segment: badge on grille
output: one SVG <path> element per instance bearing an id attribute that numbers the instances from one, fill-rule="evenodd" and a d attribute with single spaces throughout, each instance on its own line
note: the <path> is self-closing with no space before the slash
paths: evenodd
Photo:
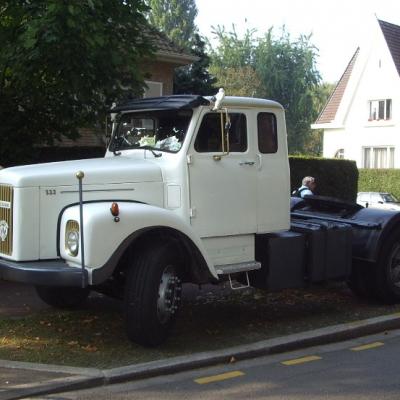
<path id="1" fill-rule="evenodd" d="M 1 220 L 0 223 L 0 237 L 1 241 L 5 241 L 7 237 L 8 233 L 9 226 L 5 220 Z"/>
<path id="2" fill-rule="evenodd" d="M 9 209 L 11 208 L 11 203 L 8 201 L 0 201 L 0 208 Z"/>

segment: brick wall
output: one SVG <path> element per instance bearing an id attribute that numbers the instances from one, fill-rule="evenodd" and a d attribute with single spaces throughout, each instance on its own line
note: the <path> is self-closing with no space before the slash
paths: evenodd
<path id="1" fill-rule="evenodd" d="M 144 65 L 143 68 L 146 72 L 145 76 L 147 80 L 158 82 L 163 82 L 163 95 L 169 95 L 173 94 L 173 82 L 174 70 L 176 65 L 169 63 L 158 61 L 153 62 L 149 62 Z"/>

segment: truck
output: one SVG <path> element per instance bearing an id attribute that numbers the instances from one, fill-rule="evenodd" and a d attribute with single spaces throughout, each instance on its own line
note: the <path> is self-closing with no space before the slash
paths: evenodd
<path id="1" fill-rule="evenodd" d="M 158 346 L 168 338 L 180 307 L 183 282 L 198 284 L 229 282 L 233 290 L 251 286 L 269 291 L 306 286 L 330 280 L 347 281 L 354 294 L 388 303 L 400 301 L 400 212 L 366 208 L 358 204 L 321 196 L 310 196 L 303 199 L 290 197 L 290 178 L 284 108 L 272 100 L 226 96 L 222 93 L 218 98 L 189 95 L 176 95 L 132 100 L 111 109 L 113 128 L 104 158 L 39 164 L 6 168 L 0 172 L 0 279 L 35 285 L 38 296 L 45 302 L 56 307 L 78 307 L 93 290 L 121 299 L 124 305 L 126 333 L 130 340 L 145 346 Z"/>

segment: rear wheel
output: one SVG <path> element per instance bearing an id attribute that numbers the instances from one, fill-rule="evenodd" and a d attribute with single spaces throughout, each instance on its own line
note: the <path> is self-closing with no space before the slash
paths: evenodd
<path id="1" fill-rule="evenodd" d="M 130 340 L 145 346 L 157 346 L 166 340 L 175 321 L 181 298 L 181 278 L 182 264 L 177 249 L 171 244 L 166 243 L 154 248 L 155 244 L 145 249 L 141 249 L 128 273 L 125 291 L 125 314 L 127 334 Z"/>
<path id="2" fill-rule="evenodd" d="M 84 303 L 88 296 L 90 292 L 90 288 L 68 287 L 38 286 L 36 286 L 35 288 L 39 298 L 47 304 L 57 308 L 61 308 L 66 309 L 71 308 L 75 308 L 79 306 Z"/>
<path id="3" fill-rule="evenodd" d="M 391 235 L 383 246 L 374 276 L 374 287 L 377 298 L 382 301 L 389 304 L 400 302 L 400 230 L 396 230 Z"/>

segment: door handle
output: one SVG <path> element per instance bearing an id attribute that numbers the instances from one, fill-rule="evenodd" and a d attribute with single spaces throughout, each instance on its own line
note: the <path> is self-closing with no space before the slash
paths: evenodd
<path id="1" fill-rule="evenodd" d="M 253 161 L 243 161 L 239 162 L 239 165 L 247 165 L 251 166 L 255 164 L 255 162 Z"/>

